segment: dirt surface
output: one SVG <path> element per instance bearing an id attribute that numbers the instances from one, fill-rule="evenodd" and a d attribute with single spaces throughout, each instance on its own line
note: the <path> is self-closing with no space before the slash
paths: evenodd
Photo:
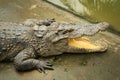
<path id="1" fill-rule="evenodd" d="M 104 39 L 109 46 L 108 47 L 108 51 L 103 53 L 81 54 L 65 54 L 51 57 L 43 58 L 44 60 L 49 61 L 53 64 L 54 64 L 54 70 L 46 70 L 46 73 L 41 73 L 36 70 L 34 70 L 26 72 L 17 72 L 14 67 L 13 64 L 14 63 L 0 63 L 0 80 L 120 80 L 120 36 L 118 36 L 114 34 L 109 32 L 105 32 L 97 35 L 95 35 L 95 39 L 98 38 Z M 47 3 L 42 0 L 1 0 L 0 3 L 0 17 L 1 21 L 10 22 L 20 22 L 28 18 L 37 18 L 41 19 L 48 18 L 56 18 L 57 21 L 64 21 L 78 23 L 86 23 L 86 21 L 75 16 L 67 12 L 61 10 Z"/>
<path id="2" fill-rule="evenodd" d="M 54 18 L 58 21 L 76 22 L 83 22 L 84 24 L 85 20 L 79 18 L 69 13 L 59 9 L 47 3 L 43 0 L 0 0 L 0 21 L 9 22 L 18 22 L 26 20 L 24 19 L 33 18 L 43 19 L 48 18 Z"/>

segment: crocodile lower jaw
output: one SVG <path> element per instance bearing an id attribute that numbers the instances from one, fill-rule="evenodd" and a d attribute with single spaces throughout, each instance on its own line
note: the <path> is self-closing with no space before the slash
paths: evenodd
<path id="1" fill-rule="evenodd" d="M 95 51 L 99 51 L 97 52 L 101 51 L 105 51 L 107 49 L 107 45 L 103 42 L 101 41 L 103 40 L 93 41 L 87 37 L 80 37 L 82 38 L 68 39 L 68 45 L 74 48 L 87 49 L 85 50 Z"/>

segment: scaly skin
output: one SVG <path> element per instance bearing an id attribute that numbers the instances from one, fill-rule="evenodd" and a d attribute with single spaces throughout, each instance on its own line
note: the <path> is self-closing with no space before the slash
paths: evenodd
<path id="1" fill-rule="evenodd" d="M 7 23 L 1 22 L 0 25 L 0 42 L 1 40 L 0 47 L 0 61 L 14 61 L 15 66 L 17 70 L 22 71 L 34 69 L 37 69 L 44 72 L 44 69 L 52 69 L 51 64 L 50 64 L 47 62 L 37 60 L 36 57 L 41 56 L 46 56 L 57 55 L 61 54 L 65 52 L 80 53 L 101 52 L 108 50 L 107 49 L 107 44 L 103 43 L 103 41 L 99 41 L 98 39 L 97 43 L 93 40 L 90 38 L 100 31 L 104 31 L 109 25 L 107 24 L 109 23 L 103 22 L 96 24 L 90 24 L 84 25 L 69 23 L 58 23 L 53 19 L 38 20 L 36 19 L 29 19 L 21 23 Z M 89 37 L 90 39 L 90 40 L 88 39 Z"/>

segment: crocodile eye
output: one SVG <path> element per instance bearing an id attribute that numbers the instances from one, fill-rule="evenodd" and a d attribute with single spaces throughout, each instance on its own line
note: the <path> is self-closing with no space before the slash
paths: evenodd
<path id="1" fill-rule="evenodd" d="M 74 31 L 74 29 L 69 29 L 66 31 L 70 32 Z"/>
<path id="2" fill-rule="evenodd" d="M 69 29 L 65 30 L 59 30 L 58 33 L 61 34 L 65 34 L 69 33 L 73 31 L 73 29 Z"/>
<path id="3" fill-rule="evenodd" d="M 69 31 L 66 30 L 61 33 L 64 34 L 65 34 Z"/>

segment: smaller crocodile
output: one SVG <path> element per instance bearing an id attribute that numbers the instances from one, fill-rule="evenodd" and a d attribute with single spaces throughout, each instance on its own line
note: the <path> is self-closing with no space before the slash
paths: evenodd
<path id="1" fill-rule="evenodd" d="M 36 69 L 40 71 L 45 72 L 45 69 L 53 69 L 51 64 L 47 62 L 36 59 L 37 57 L 41 56 L 45 57 L 46 56 L 58 55 L 66 52 L 71 53 L 84 53 L 99 52 L 103 52 L 107 50 L 107 45 L 104 41 L 98 40 L 94 40 L 94 35 L 100 32 L 100 31 L 104 31 L 109 25 L 109 24 L 105 22 L 101 22 L 96 24 L 82 24 L 66 23 L 68 22 L 63 23 L 55 22 L 55 20 L 53 19 L 37 20 L 39 19 L 27 19 L 27 20 L 21 23 L 14 23 L 0 22 L 0 61 L 14 61 L 15 68 L 19 71 L 24 71 L 34 69 Z"/>

